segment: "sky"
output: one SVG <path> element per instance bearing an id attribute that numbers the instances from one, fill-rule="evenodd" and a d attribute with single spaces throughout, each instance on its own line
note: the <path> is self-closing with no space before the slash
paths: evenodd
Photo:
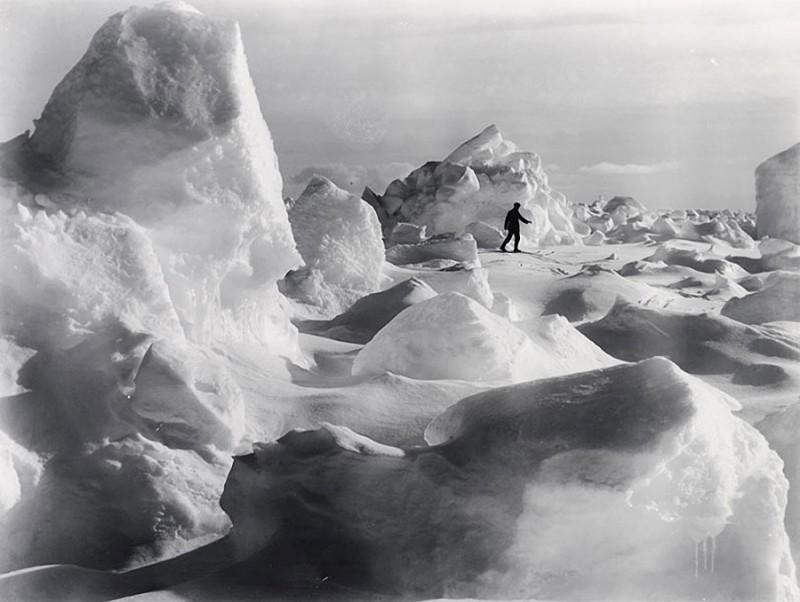
<path id="1" fill-rule="evenodd" d="M 617 195 L 634 196 L 652 208 L 754 208 L 753 170 L 763 160 L 800 141 L 800 1 L 564 0 L 560 2 L 443 0 L 197 0 L 191 3 L 205 13 L 236 19 L 240 24 L 248 61 L 264 115 L 274 137 L 287 195 L 297 195 L 314 172 L 358 193 L 366 184 L 381 192 L 389 181 L 430 160 L 441 160 L 462 142 L 493 123 L 522 149 L 540 154 L 552 186 L 579 203 Z M 86 49 L 92 35 L 108 16 L 131 5 L 131 0 L 0 0 L 0 141 L 31 128 L 53 88 Z"/>

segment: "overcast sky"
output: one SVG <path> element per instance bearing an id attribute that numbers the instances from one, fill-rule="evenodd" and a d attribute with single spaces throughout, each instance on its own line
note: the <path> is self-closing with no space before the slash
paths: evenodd
<path id="1" fill-rule="evenodd" d="M 651 207 L 753 207 L 753 170 L 760 161 L 800 141 L 800 1 L 583 1 L 517 2 L 336 0 L 292 1 L 198 0 L 192 3 L 204 12 L 238 19 L 264 116 L 274 136 L 287 194 L 296 194 L 313 171 L 328 174 L 341 185 L 357 190 L 366 183 L 378 188 L 428 160 L 442 159 L 457 145 L 493 122 L 524 150 L 540 153 L 553 185 L 578 202 L 616 194 L 633 195 Z M 7 139 L 31 127 L 56 83 L 83 54 L 93 33 L 109 15 L 132 4 L 131 0 L 0 0 L 0 139 Z"/>

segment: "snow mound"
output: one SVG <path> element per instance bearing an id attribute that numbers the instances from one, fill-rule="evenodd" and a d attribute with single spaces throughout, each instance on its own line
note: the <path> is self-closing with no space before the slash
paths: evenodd
<path id="1" fill-rule="evenodd" d="M 389 289 L 368 295 L 360 299 L 344 312 L 330 320 L 310 321 L 301 324 L 300 328 L 304 331 L 343 341 L 358 343 L 367 343 L 376 333 L 390 322 L 395 316 L 408 307 L 436 296 L 436 292 L 423 281 L 417 278 L 411 278 L 395 285 Z"/>
<path id="2" fill-rule="evenodd" d="M 379 286 L 384 256 L 381 228 L 374 210 L 368 204 L 357 197 L 339 188 L 324 177 L 315 176 L 289 210 L 289 217 L 297 246 L 307 269 L 320 271 L 323 287 L 329 291 L 336 302 L 330 309 L 340 311 L 362 296 L 376 291 Z"/>
<path id="3" fill-rule="evenodd" d="M 522 233 L 526 243 L 559 244 L 581 243 L 581 239 L 572 222 L 572 209 L 564 195 L 551 189 L 539 156 L 534 153 L 519 151 L 514 143 L 504 138 L 496 126 L 492 125 L 460 146 L 441 162 L 431 161 L 413 171 L 404 179 L 392 181 L 379 201 L 383 211 L 384 228 L 390 230 L 396 222 L 407 222 L 427 227 L 428 233 L 463 232 L 474 222 L 483 222 L 497 228 L 503 225 L 506 213 L 516 201 L 521 204 L 522 213 L 534 222 L 529 226 L 523 226 Z"/>
<path id="4" fill-rule="evenodd" d="M 420 270 L 416 277 L 430 285 L 437 293 L 455 292 L 460 293 L 475 300 L 485 307 L 491 309 L 494 303 L 494 295 L 488 281 L 488 271 L 481 267 L 472 267 L 460 263 L 453 266 L 437 270 Z"/>
<path id="5" fill-rule="evenodd" d="M 326 585 L 412 598 L 553 599 L 792 599 L 798 595 L 794 565 L 783 524 L 787 487 L 779 459 L 756 430 L 731 414 L 725 395 L 689 376 L 662 358 L 631 365 L 491 390 L 459 402 L 433 421 L 427 435 L 435 447 L 410 449 L 393 457 L 345 449 L 328 429 L 289 434 L 275 443 L 255 445 L 253 454 L 236 458 L 221 503 L 235 525 L 230 535 L 241 549 L 250 548 L 248 559 L 218 576 L 222 585 L 245 577 L 267 588 L 288 579 L 311 583 L 325 575 Z"/>
<path id="6" fill-rule="evenodd" d="M 800 244 L 800 162 L 800 142 L 782 152 L 768 159 L 759 165 L 755 172 L 756 198 L 756 223 L 758 236 L 783 239 Z"/>
<path id="7" fill-rule="evenodd" d="M 358 354 L 353 365 L 353 373 L 357 375 L 391 372 L 419 379 L 458 379 L 474 381 L 506 381 L 517 382 L 574 371 L 581 360 L 567 361 L 570 355 L 564 346 L 555 354 L 549 346 L 562 344 L 557 335 L 542 332 L 539 341 L 534 342 L 521 330 L 507 320 L 491 312 L 473 300 L 459 293 L 444 293 L 415 305 L 402 312 L 375 336 Z M 560 324 L 554 323 L 555 330 L 563 329 Z"/>
<path id="8" fill-rule="evenodd" d="M 469 224 L 464 228 L 465 233 L 471 234 L 475 239 L 479 248 L 486 249 L 495 249 L 499 248 L 505 238 L 504 233 L 496 227 L 486 223 L 478 221 Z"/>
<path id="9" fill-rule="evenodd" d="M 776 321 L 800 321 L 800 273 L 785 271 L 776 271 L 769 275 L 765 280 L 763 289 L 749 294 L 740 298 L 732 298 L 722 307 L 721 314 L 747 324 L 757 324 Z"/>
<path id="10" fill-rule="evenodd" d="M 43 198 L 49 208 L 80 208 L 97 212 L 122 212 L 147 228 L 174 306 L 186 335 L 193 341 L 208 342 L 221 339 L 255 341 L 290 355 L 296 347 L 296 333 L 270 296 L 277 280 L 299 263 L 281 193 L 282 184 L 270 133 L 262 117 L 248 69 L 237 23 L 211 17 L 169 2 L 146 8 L 134 7 L 110 17 L 94 36 L 87 52 L 55 88 L 31 137 L 15 147 L 13 166 L 4 169 Z"/>

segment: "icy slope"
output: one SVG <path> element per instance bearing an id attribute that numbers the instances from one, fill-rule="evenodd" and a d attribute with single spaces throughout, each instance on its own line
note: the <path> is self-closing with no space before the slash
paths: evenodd
<path id="1" fill-rule="evenodd" d="M 252 550 L 250 559 L 214 577 L 218 583 L 247 583 L 250 588 L 291 586 L 323 579 L 323 588 L 352 587 L 363 593 L 397 594 L 412 598 L 473 596 L 482 598 L 786 600 L 798 595 L 783 519 L 787 487 L 779 459 L 756 430 L 730 414 L 727 396 L 686 375 L 665 359 L 651 359 L 637 364 L 492 390 L 459 402 L 431 423 L 427 436 L 437 447 L 407 450 L 385 448 L 331 429 L 290 433 L 276 443 L 257 446 L 253 454 L 236 459 L 221 502 L 235 524 L 231 536 L 241 550 Z"/>

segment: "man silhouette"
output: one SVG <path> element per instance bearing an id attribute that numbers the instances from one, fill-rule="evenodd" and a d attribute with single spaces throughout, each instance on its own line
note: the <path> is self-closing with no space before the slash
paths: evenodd
<path id="1" fill-rule="evenodd" d="M 512 209 L 507 214 L 505 219 L 504 228 L 508 233 L 500 248 L 501 252 L 507 252 L 506 247 L 507 243 L 509 243 L 512 237 L 514 237 L 514 248 L 513 252 L 520 252 L 518 247 L 520 239 L 520 221 L 530 225 L 531 222 L 522 216 L 519 212 L 520 203 L 515 202 Z"/>

